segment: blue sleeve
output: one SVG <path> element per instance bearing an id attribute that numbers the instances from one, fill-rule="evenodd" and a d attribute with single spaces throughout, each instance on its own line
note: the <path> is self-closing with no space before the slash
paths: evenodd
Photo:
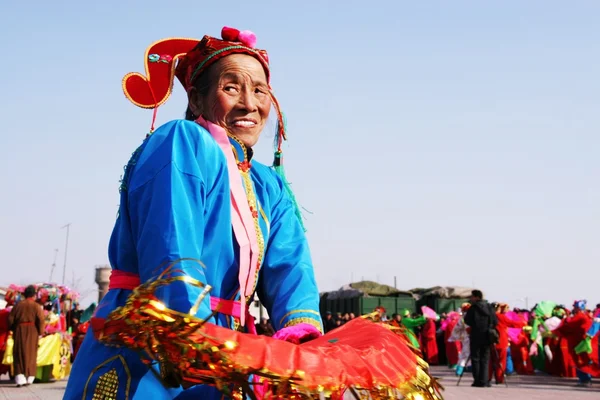
<path id="1" fill-rule="evenodd" d="M 259 280 L 258 291 L 261 301 L 266 307 L 275 330 L 279 330 L 285 327 L 302 323 L 308 323 L 323 331 L 321 317 L 319 311 L 319 294 L 315 280 L 313 266 L 306 237 L 291 202 L 281 182 L 277 176 L 277 184 L 276 199 L 272 207 L 270 237 L 266 249 L 266 253 Z"/>
<path id="2" fill-rule="evenodd" d="M 175 275 L 186 275 L 206 284 L 204 266 L 199 262 L 202 260 L 207 198 L 207 188 L 210 180 L 205 165 L 219 165 L 214 158 L 217 153 L 208 151 L 193 137 L 199 132 L 190 132 L 189 126 L 180 123 L 171 125 L 166 136 L 156 139 L 157 144 L 150 142 L 144 153 L 144 159 L 133 177 L 134 183 L 129 193 L 128 205 L 131 222 L 131 230 L 137 253 L 140 278 L 142 282 L 156 279 L 172 262 L 185 259 L 174 266 Z M 175 282 L 158 290 L 157 296 L 170 308 L 187 314 L 203 290 L 182 282 Z M 210 299 L 207 295 L 195 315 L 205 319 L 210 313 Z M 199 165 L 199 158 L 203 165 Z"/>
<path id="3" fill-rule="evenodd" d="M 593 338 L 594 337 L 600 332 L 600 322 L 595 319 L 593 324 L 590 328 L 587 333 L 587 335 Z"/>

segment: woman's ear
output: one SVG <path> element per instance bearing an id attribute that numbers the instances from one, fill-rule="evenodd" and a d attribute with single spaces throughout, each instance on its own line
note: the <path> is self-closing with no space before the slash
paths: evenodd
<path id="1" fill-rule="evenodd" d="M 188 106 L 194 117 L 198 117 L 202 115 L 202 97 L 196 87 L 192 87 L 188 93 Z"/>

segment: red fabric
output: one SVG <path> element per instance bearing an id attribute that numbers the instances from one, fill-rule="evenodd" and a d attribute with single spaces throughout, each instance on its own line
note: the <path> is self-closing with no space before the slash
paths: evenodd
<path id="1" fill-rule="evenodd" d="M 521 334 L 518 338 L 518 340 L 511 343 L 511 356 L 513 360 L 514 367 L 518 374 L 523 375 L 534 375 L 534 368 L 529 355 L 529 347 L 530 343 L 529 340 L 524 332 L 521 332 Z"/>
<path id="2" fill-rule="evenodd" d="M 127 272 L 118 270 L 112 270 L 111 272 L 109 284 L 109 290 L 116 289 L 132 290 L 139 286 L 141 283 L 139 275 L 137 274 Z"/>
<path id="3" fill-rule="evenodd" d="M 6 344 L 9 334 L 10 327 L 9 326 L 9 317 L 10 311 L 3 308 L 0 312 L 0 361 L 3 359 L 6 348 Z M 0 363 L 0 374 L 4 374 L 10 371 L 10 365 L 5 365 Z"/>
<path id="4" fill-rule="evenodd" d="M 563 337 L 558 338 L 559 344 L 559 351 L 561 356 L 560 373 L 561 377 L 573 378 L 577 377 L 575 363 L 572 357 L 569 347 L 569 343 L 567 339 Z"/>
<path id="5" fill-rule="evenodd" d="M 264 67 L 267 79 L 269 81 L 269 59 L 266 50 L 253 49 L 246 44 L 241 42 L 238 35 L 232 35 L 227 31 L 232 29 L 225 27 L 222 31 L 223 40 L 208 36 L 204 36 L 202 40 L 182 57 L 176 68 L 176 76 L 186 90 L 193 86 L 194 81 L 200 74 L 217 61 L 222 58 L 232 54 L 244 54 L 249 55 L 257 59 Z"/>
<path id="6" fill-rule="evenodd" d="M 499 336 L 499 341 L 496 348 L 501 348 L 505 350 L 508 348 L 509 344 L 508 328 L 522 328 L 527 324 L 523 321 L 514 321 L 504 314 L 498 312 L 497 316 L 498 320 L 497 329 Z"/>
<path id="7" fill-rule="evenodd" d="M 508 316 L 503 313 L 497 313 L 498 322 L 497 329 L 499 336 L 499 342 L 495 346 L 496 350 L 495 352 L 492 348 L 491 357 L 492 361 L 490 364 L 490 381 L 493 375 L 496 382 L 499 383 L 504 383 L 504 373 L 506 369 L 507 350 L 510 344 L 508 332 L 509 328 L 522 328 L 527 324 L 523 321 L 517 321 L 508 317 Z M 520 361 L 522 365 L 524 355 L 520 355 Z M 524 362 L 528 362 L 528 355 Z M 529 370 L 525 366 L 523 370 Z M 519 351 L 521 354 L 521 346 Z M 496 357 L 496 353 L 497 351 L 498 357 Z"/>
<path id="8" fill-rule="evenodd" d="M 439 364 L 438 352 L 438 348 L 436 338 L 436 326 L 434 321 L 429 318 L 423 326 L 421 333 L 422 346 L 421 349 L 424 355 L 425 360 L 431 365 L 435 365 Z"/>
<path id="9" fill-rule="evenodd" d="M 446 346 L 446 354 L 449 365 L 457 365 L 462 345 L 460 342 L 448 342 L 454 328 L 458 322 L 458 319 L 453 319 L 449 322 L 448 322 L 444 331 L 444 338 Z"/>
<path id="10" fill-rule="evenodd" d="M 226 348 L 225 344 L 229 342 L 238 344 L 227 350 L 222 350 L 221 356 L 226 358 L 227 374 L 231 373 L 231 369 L 244 370 L 246 374 L 261 370 L 284 378 L 293 376 L 299 371 L 303 372 L 302 386 L 313 390 L 322 385 L 326 387 L 347 387 L 352 385 L 367 389 L 382 386 L 401 387 L 416 377 L 418 363 L 415 355 L 402 338 L 386 327 L 361 318 L 357 318 L 317 339 L 298 345 L 265 336 L 249 335 L 208 323 L 203 324 L 200 330 L 185 337 L 185 342 L 191 341 L 211 347 Z M 138 327 L 129 323 L 124 318 L 104 323 L 105 334 L 127 343 L 131 340 L 130 346 L 140 345 L 146 348 L 148 343 L 144 341 L 134 342 L 139 335 Z M 173 332 L 157 332 L 160 341 L 172 362 L 176 363 L 180 360 L 181 348 L 174 343 Z M 192 366 L 182 371 L 191 382 L 199 377 L 210 378 L 210 374 L 219 374 L 220 370 L 199 370 Z M 188 347 L 189 351 L 195 351 Z"/>
<path id="11" fill-rule="evenodd" d="M 145 64 L 147 76 L 137 73 L 131 73 L 126 75 L 123 79 L 123 89 L 126 97 L 136 105 L 143 108 L 155 108 L 163 104 L 171 93 L 176 60 L 184 55 L 198 44 L 198 39 L 165 39 L 151 45 L 146 52 Z M 158 54 L 159 60 L 151 62 L 150 57 Z"/>
<path id="12" fill-rule="evenodd" d="M 123 80 L 123 90 L 130 101 L 142 108 L 156 108 L 165 102 L 171 93 L 173 81 L 175 75 L 182 84 L 186 91 L 193 85 L 195 79 L 204 71 L 218 60 L 232 54 L 246 54 L 254 57 L 263 65 L 268 80 L 269 77 L 269 59 L 266 51 L 247 47 L 251 42 L 242 43 L 243 38 L 239 38 L 239 30 L 237 35 L 233 35 L 225 27 L 222 34 L 229 39 L 237 37 L 233 40 L 224 40 L 204 35 L 203 40 L 183 38 L 174 38 L 166 39 L 156 42 L 149 47 L 146 52 L 145 64 L 147 76 L 137 73 L 131 73 L 126 75 Z"/>
<path id="13" fill-rule="evenodd" d="M 237 301 L 227 300 L 214 297 L 211 297 L 211 310 L 214 311 L 237 318 L 240 318 L 241 314 L 241 303 Z"/>
<path id="14" fill-rule="evenodd" d="M 90 322 L 86 322 L 78 325 L 76 332 L 75 331 L 73 335 L 73 360 L 75 359 L 80 348 L 83 342 L 85 335 L 86 334 L 89 327 Z"/>
<path id="15" fill-rule="evenodd" d="M 132 290 L 139 286 L 141 282 L 138 274 L 117 270 L 112 270 L 109 285 L 109 290 L 119 289 Z M 216 311 L 222 314 L 234 317 L 239 319 L 241 315 L 241 304 L 239 301 L 227 300 L 215 297 L 211 297 L 211 310 Z M 253 334 L 257 334 L 254 319 L 249 313 L 248 309 L 246 315 L 248 333 Z M 102 324 L 102 322 L 96 320 L 95 324 Z"/>
<path id="16" fill-rule="evenodd" d="M 552 353 L 552 361 L 547 356 L 545 359 L 545 370 L 549 375 L 560 377 L 560 365 L 562 361 L 561 353 L 560 352 L 559 339 L 554 337 L 544 339 L 544 345 L 547 345 Z"/>
<path id="17" fill-rule="evenodd" d="M 4 351 L 6 348 L 6 343 L 10 329 L 9 324 L 9 317 L 10 311 L 3 308 L 0 312 L 0 351 Z"/>
<path id="18" fill-rule="evenodd" d="M 401 338 L 386 328 L 361 318 L 357 318 L 322 337 L 300 345 L 296 345 L 267 337 L 246 335 L 233 331 L 208 324 L 206 331 L 208 337 L 219 338 L 220 343 L 230 340 L 240 344 L 231 355 L 231 359 L 245 363 L 249 361 L 251 369 L 265 369 L 275 374 L 285 376 L 299 370 L 304 371 L 304 383 L 310 387 L 327 386 L 348 386 L 353 383 L 357 386 L 368 388 L 376 383 L 398 387 L 400 383 L 416 375 L 416 357 Z"/>
<path id="19" fill-rule="evenodd" d="M 592 348 L 597 350 L 589 354 L 585 353 L 575 354 L 575 348 L 580 342 L 586 338 L 587 332 L 591 327 L 593 323 L 593 319 L 585 312 L 578 312 L 569 318 L 565 319 L 555 332 L 566 340 L 566 344 L 570 355 L 575 364 L 576 368 L 595 377 L 600 377 L 600 367 L 598 358 L 597 345 L 597 336 L 592 342 Z"/>

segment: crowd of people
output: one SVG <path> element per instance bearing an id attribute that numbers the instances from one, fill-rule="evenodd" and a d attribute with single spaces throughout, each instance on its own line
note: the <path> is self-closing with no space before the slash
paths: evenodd
<path id="1" fill-rule="evenodd" d="M 506 303 L 489 303 L 483 299 L 482 291 L 475 290 L 469 303 L 464 303 L 459 311 L 443 315 L 437 323 L 435 334 L 423 324 L 419 336 L 425 358 L 431 365 L 446 363 L 456 371 L 457 375 L 462 375 L 466 368 L 470 368 L 473 374 L 475 387 L 490 387 L 493 380 L 497 384 L 504 384 L 506 375 L 516 374 L 527 375 L 545 373 L 560 377 L 579 378 L 579 386 L 590 386 L 593 377 L 600 377 L 598 334 L 600 327 L 600 304 L 594 309 L 588 309 L 586 301 L 575 301 L 571 309 L 548 302 L 534 306 L 531 310 L 511 309 Z"/>
<path id="2" fill-rule="evenodd" d="M 338 312 L 334 317 L 333 312 L 327 311 L 323 320 L 325 332 L 328 332 L 343 325 L 348 322 L 356 318 L 355 313 L 344 313 Z"/>
<path id="3" fill-rule="evenodd" d="M 517 374 L 526 375 L 545 373 L 558 377 L 577 378 L 580 386 L 591 386 L 592 378 L 600 377 L 598 334 L 600 330 L 600 303 L 593 309 L 589 309 L 585 300 L 576 301 L 571 308 L 549 302 L 537 303 L 531 310 L 511 309 L 506 303 L 488 303 L 480 290 L 473 290 L 470 302 L 465 302 L 459 310 L 437 316 L 413 314 L 408 310 L 388 316 L 382 308 L 378 308 L 384 320 L 388 320 L 391 325 L 402 329 L 412 345 L 421 350 L 424 359 L 431 365 L 449 365 L 460 377 L 469 369 L 474 377 L 473 387 L 490 387 L 492 382 L 503 384 L 507 375 Z M 326 331 L 333 330 L 354 318 L 354 314 L 327 312 L 324 321 Z"/>
<path id="4" fill-rule="evenodd" d="M 77 301 L 72 300 L 79 295 L 65 287 L 53 288 L 43 283 L 43 285 L 30 285 L 26 287 L 11 285 L 6 297 L 6 307 L 0 310 L 0 374 L 9 373 L 14 376 L 17 387 L 27 386 L 34 383 L 37 373 L 38 353 L 42 338 L 57 333 L 70 337 L 71 350 L 69 359 L 71 363 L 78 349 L 88 324 L 81 321 L 83 310 L 80 309 Z M 12 349 L 7 359 L 6 355 L 8 348 L 9 338 L 12 338 Z M 48 288 L 57 290 L 50 293 Z"/>

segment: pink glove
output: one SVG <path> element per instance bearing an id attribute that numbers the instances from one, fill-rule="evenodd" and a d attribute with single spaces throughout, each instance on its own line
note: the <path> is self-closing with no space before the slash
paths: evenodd
<path id="1" fill-rule="evenodd" d="M 300 344 L 319 337 L 323 335 L 317 328 L 312 325 L 304 323 L 299 324 L 287 327 L 280 330 L 273 335 L 273 338 L 296 344 Z M 258 400 L 263 400 L 268 391 L 269 385 L 267 382 L 259 383 L 259 376 L 255 376 L 254 392 Z"/>
<path id="2" fill-rule="evenodd" d="M 312 325 L 305 323 L 302 323 L 295 325 L 284 328 L 277 332 L 272 338 L 285 341 L 296 344 L 300 344 L 322 336 L 322 334 L 317 328 Z"/>

